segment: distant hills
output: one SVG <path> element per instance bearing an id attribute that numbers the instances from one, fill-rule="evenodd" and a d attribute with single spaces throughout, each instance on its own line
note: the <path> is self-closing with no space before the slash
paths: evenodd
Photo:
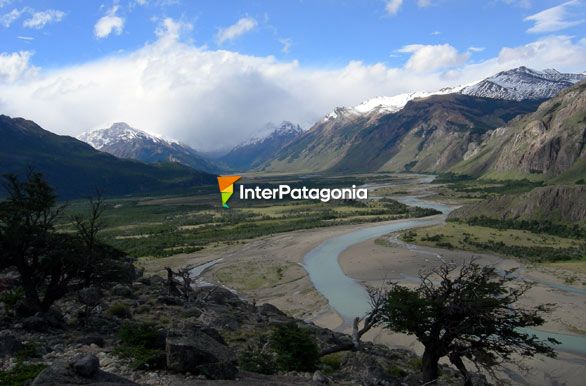
<path id="1" fill-rule="evenodd" d="M 171 162 L 179 163 L 201 171 L 212 172 L 217 171 L 218 167 L 187 145 L 155 136 L 144 131 L 134 128 L 123 122 L 113 124 L 110 128 L 90 130 L 80 135 L 78 139 L 89 144 L 98 150 L 109 153 L 120 158 L 134 159 L 148 163 Z"/>
<path id="2" fill-rule="evenodd" d="M 0 114 L 0 174 L 11 173 L 22 175 L 29 166 L 43 173 L 56 190 L 60 199 L 82 197 L 95 194 L 95 189 L 99 188 L 107 195 L 141 194 L 165 191 L 176 191 L 214 182 L 214 176 L 177 163 L 165 163 L 150 165 L 138 161 L 121 159 L 106 153 L 96 150 L 89 145 L 72 137 L 57 135 L 43 129 L 34 122 L 20 118 L 13 118 Z"/>
<path id="3" fill-rule="evenodd" d="M 245 171 L 257 167 L 269 160 L 286 145 L 297 139 L 302 135 L 303 131 L 300 126 L 284 120 L 280 125 L 276 126 L 271 125 L 267 128 L 269 131 L 268 135 L 258 138 L 254 138 L 235 147 L 229 152 L 217 160 L 229 170 Z"/>

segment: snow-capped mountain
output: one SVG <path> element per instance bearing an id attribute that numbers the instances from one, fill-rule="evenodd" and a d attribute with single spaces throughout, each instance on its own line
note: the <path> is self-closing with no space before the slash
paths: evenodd
<path id="1" fill-rule="evenodd" d="M 353 107 L 338 107 L 324 117 L 324 122 L 330 119 L 345 118 L 356 116 L 361 116 L 373 114 L 380 114 L 393 113 L 399 111 L 410 101 L 419 98 L 425 98 L 434 95 L 442 95 L 454 93 L 461 91 L 466 86 L 455 86 L 441 89 L 433 92 L 419 91 L 408 93 L 399 94 L 394 96 L 380 96 L 369 99 Z"/>
<path id="2" fill-rule="evenodd" d="M 391 96 L 380 96 L 369 99 L 353 107 L 337 107 L 323 118 L 324 122 L 333 119 L 346 119 L 360 116 L 384 114 L 397 112 L 404 108 L 409 101 L 419 98 L 424 98 L 434 95 L 443 95 L 457 93 L 474 96 L 505 100 L 535 100 L 551 98 L 561 91 L 586 78 L 585 74 L 579 74 L 561 73 L 554 69 L 548 69 L 541 71 L 532 70 L 526 67 L 521 67 L 501 72 L 483 80 L 464 85 L 444 88 L 433 92 L 418 91 Z"/>
<path id="3" fill-rule="evenodd" d="M 465 87 L 461 91 L 462 94 L 496 99 L 513 100 L 545 99 L 550 98 L 556 95 L 561 91 L 586 78 L 586 75 L 582 74 L 561 73 L 554 69 L 548 69 L 541 71 L 532 70 L 526 67 L 520 67 L 510 70 L 501 72 L 495 75 L 485 79 L 473 85 Z"/>
<path id="4" fill-rule="evenodd" d="M 191 167 L 198 170 L 213 171 L 217 168 L 208 161 L 203 158 L 199 153 L 187 145 L 171 140 L 166 139 L 134 128 L 123 122 L 114 123 L 110 128 L 90 130 L 80 135 L 78 139 L 87 143 L 96 149 L 102 151 L 109 153 L 120 158 L 134 159 L 148 163 L 167 162 L 177 162 Z"/>
<path id="5" fill-rule="evenodd" d="M 298 125 L 284 120 L 280 125 L 268 124 L 260 131 L 260 135 L 250 139 L 236 146 L 228 153 L 221 157 L 221 162 L 234 170 L 246 170 L 251 169 L 259 165 L 272 158 L 278 151 L 291 142 L 300 137 L 303 133 L 303 129 Z"/>

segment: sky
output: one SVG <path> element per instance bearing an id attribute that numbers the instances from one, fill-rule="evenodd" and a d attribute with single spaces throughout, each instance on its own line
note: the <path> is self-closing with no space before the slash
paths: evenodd
<path id="1" fill-rule="evenodd" d="M 228 148 L 257 135 L 269 122 L 292 121 L 307 128 L 337 106 L 355 105 L 371 97 L 417 91 L 426 91 L 473 82 L 502 71 L 523 65 L 539 70 L 551 67 L 563 72 L 586 72 L 586 0 L 276 0 L 178 0 L 50 1 L 0 0 L 0 113 L 31 119 L 54 133 L 76 136 L 87 130 L 108 127 L 114 122 L 126 122 L 134 127 L 181 141 L 203 151 Z"/>

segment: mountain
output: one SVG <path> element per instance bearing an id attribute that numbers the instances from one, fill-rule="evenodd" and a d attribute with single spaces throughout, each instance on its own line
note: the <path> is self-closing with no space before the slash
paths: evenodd
<path id="1" fill-rule="evenodd" d="M 133 160 L 121 159 L 109 154 L 96 150 L 89 145 L 72 137 L 57 135 L 43 129 L 32 121 L 0 115 L 0 174 L 11 173 L 22 175 L 29 166 L 43 173 L 61 199 L 82 197 L 95 194 L 95 189 L 99 188 L 107 195 L 117 195 L 173 191 L 215 182 L 213 176 L 176 163 L 164 163 L 152 165 Z"/>
<path id="2" fill-rule="evenodd" d="M 460 91 L 462 94 L 490 98 L 521 101 L 522 100 L 533 99 L 537 100 L 550 98 L 556 95 L 561 91 L 586 78 L 585 74 L 575 74 L 561 73 L 554 69 L 548 69 L 541 71 L 532 70 L 526 67 L 520 67 L 510 70 L 501 72 L 472 85 L 465 87 Z"/>
<path id="3" fill-rule="evenodd" d="M 273 171 L 318 171 L 355 172 L 381 170 L 399 172 L 405 171 L 428 172 L 442 171 L 459 162 L 470 146 L 480 142 L 486 132 L 503 125 L 516 115 L 534 111 L 539 102 L 534 101 L 507 101 L 463 95 L 456 93 L 411 100 L 400 110 L 394 113 L 363 115 L 351 114 L 337 110 L 337 118 L 320 121 L 298 139 L 282 149 L 263 169 Z"/>
<path id="4" fill-rule="evenodd" d="M 526 193 L 514 195 L 499 195 L 474 203 L 463 206 L 450 213 L 449 219 L 454 220 L 467 221 L 481 216 L 499 220 L 525 220 L 550 221 L 555 223 L 580 224 L 586 224 L 586 186 L 574 186 L 555 185 L 536 188 Z"/>
<path id="5" fill-rule="evenodd" d="M 195 169 L 209 172 L 216 171 L 217 168 L 193 149 L 187 145 L 161 138 L 131 127 L 125 123 L 122 122 L 118 123 L 114 123 L 110 128 L 87 131 L 77 138 L 89 144 L 98 150 L 109 153 L 117 157 L 122 158 L 134 159 L 148 163 L 169 162 L 177 162 Z"/>
<path id="6" fill-rule="evenodd" d="M 464 156 L 464 160 L 451 169 L 456 173 L 493 178 L 517 178 L 550 179 L 554 178 L 558 181 L 573 181 L 586 178 L 586 80 L 562 92 L 557 96 L 542 103 L 534 113 L 522 117 L 506 126 L 491 131 L 478 146 L 469 150 Z"/>
<path id="7" fill-rule="evenodd" d="M 432 92 L 417 92 L 389 97 L 377 97 L 352 107 L 338 107 L 312 126 L 308 131 L 287 145 L 271 159 L 256 169 L 269 171 L 304 172 L 324 171 L 345 172 L 382 170 L 387 171 L 441 172 L 446 171 L 463 160 L 465 155 L 480 145 L 493 130 L 504 125 L 515 116 L 535 111 L 540 102 L 584 78 L 584 74 L 563 74 L 553 70 L 536 71 L 521 67 L 508 71 L 502 72 L 476 83 Z"/>
<path id="8" fill-rule="evenodd" d="M 280 150 L 286 145 L 300 137 L 303 132 L 300 126 L 284 120 L 279 126 L 268 125 L 265 129 L 269 134 L 260 138 L 255 138 L 237 146 L 218 160 L 230 169 L 240 171 L 255 168 L 270 159 Z"/>

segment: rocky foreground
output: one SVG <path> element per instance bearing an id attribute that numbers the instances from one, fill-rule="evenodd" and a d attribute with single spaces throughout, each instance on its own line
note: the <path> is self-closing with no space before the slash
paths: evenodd
<path id="1" fill-rule="evenodd" d="M 410 351 L 366 343 L 357 351 L 345 351 L 322 356 L 315 369 L 307 372 L 293 372 L 270 366 L 276 354 L 271 348 L 271 336 L 281 326 L 292 326 L 307 333 L 322 351 L 351 343 L 351 337 L 288 316 L 270 304 L 255 305 L 241 299 L 235 294 L 221 287 L 212 286 L 197 288 L 190 296 L 171 295 L 165 279 L 158 276 L 142 277 L 130 286 L 118 285 L 110 289 L 86 288 L 58 303 L 54 310 L 44 315 L 27 316 L 19 303 L 4 302 L 0 312 L 0 351 L 1 363 L 0 384 L 19 384 L 32 374 L 32 385 L 66 385 L 70 384 L 97 385 L 178 385 L 233 384 L 256 385 L 323 384 L 398 385 L 420 385 L 420 358 Z M 455 370 L 444 365 L 439 385 L 458 385 L 463 381 Z M 477 384 L 485 384 L 483 377 L 478 377 Z"/>

